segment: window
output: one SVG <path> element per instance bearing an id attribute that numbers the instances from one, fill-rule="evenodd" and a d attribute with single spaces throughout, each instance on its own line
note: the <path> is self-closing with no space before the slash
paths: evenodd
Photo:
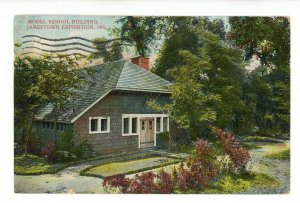
<path id="1" fill-rule="evenodd" d="M 132 133 L 137 133 L 137 118 L 132 118 L 132 126 L 131 124 L 132 128 Z"/>
<path id="2" fill-rule="evenodd" d="M 90 129 L 89 130 L 90 134 L 97 133 L 106 133 L 110 132 L 110 118 L 108 117 L 93 117 L 91 118 L 90 119 L 89 125 Z"/>
<path id="3" fill-rule="evenodd" d="M 152 130 L 153 128 L 153 123 L 150 119 L 149 124 L 149 130 Z"/>
<path id="4" fill-rule="evenodd" d="M 161 132 L 161 117 L 157 117 L 156 120 L 156 132 Z"/>
<path id="5" fill-rule="evenodd" d="M 100 124 L 101 128 L 101 131 L 107 131 L 107 126 L 108 128 L 107 124 L 107 121 L 109 120 L 105 119 L 101 119 L 101 126 Z"/>
<path id="6" fill-rule="evenodd" d="M 169 131 L 168 121 L 168 117 L 163 117 L 163 132 Z"/>
<path id="7" fill-rule="evenodd" d="M 98 119 L 91 119 L 90 123 L 91 131 L 92 132 L 97 132 L 98 130 Z"/>
<path id="8" fill-rule="evenodd" d="M 142 130 L 145 130 L 145 121 L 142 121 Z"/>
<path id="9" fill-rule="evenodd" d="M 137 117 L 132 117 L 128 116 L 130 117 L 123 117 L 123 135 L 130 135 L 137 134 L 138 132 L 138 121 Z"/>
<path id="10" fill-rule="evenodd" d="M 124 120 L 123 126 L 124 124 L 123 130 L 124 128 L 123 132 L 124 134 L 128 134 L 129 132 L 129 118 L 124 118 L 124 119 L 123 122 Z"/>

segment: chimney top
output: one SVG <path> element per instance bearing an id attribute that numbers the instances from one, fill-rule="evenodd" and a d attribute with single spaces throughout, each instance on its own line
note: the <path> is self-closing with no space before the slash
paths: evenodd
<path id="1" fill-rule="evenodd" d="M 149 70 L 149 58 L 145 57 L 138 56 L 138 57 L 131 58 L 131 62 L 145 69 L 145 70 Z"/>

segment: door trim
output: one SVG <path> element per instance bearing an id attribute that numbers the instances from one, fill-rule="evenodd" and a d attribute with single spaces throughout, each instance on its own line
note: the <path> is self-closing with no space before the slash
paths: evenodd
<path id="1" fill-rule="evenodd" d="M 167 129 L 169 130 L 169 115 L 167 114 L 122 114 L 122 136 L 131 136 L 138 135 L 138 148 L 141 148 L 140 143 L 140 119 L 143 118 L 154 118 L 154 123 L 153 128 L 154 126 L 154 147 L 156 147 L 156 132 L 157 134 L 156 127 L 156 118 L 159 117 L 168 117 Z M 137 124 L 138 128 L 137 133 L 133 134 L 123 134 L 124 130 L 123 119 L 126 118 L 134 118 L 132 117 L 137 118 L 138 123 Z"/>

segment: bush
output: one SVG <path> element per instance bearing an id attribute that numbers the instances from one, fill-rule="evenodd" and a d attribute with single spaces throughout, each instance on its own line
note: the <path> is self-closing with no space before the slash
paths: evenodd
<path id="1" fill-rule="evenodd" d="M 80 143 L 76 145 L 72 151 L 78 158 L 79 159 L 86 159 L 96 157 L 96 154 L 93 149 L 91 145 L 90 145 L 85 142 L 81 143 Z"/>
<path id="2" fill-rule="evenodd" d="M 195 142 L 194 141 L 195 149 L 185 164 L 182 162 L 178 168 L 173 169 L 172 173 L 167 173 L 162 170 L 160 173 L 156 173 L 150 172 L 135 176 L 134 178 L 127 178 L 123 175 L 119 175 L 106 177 L 103 182 L 104 189 L 125 193 L 143 193 L 141 194 L 150 193 L 185 193 L 202 191 L 217 181 L 224 173 L 231 174 L 242 172 L 250 158 L 249 154 L 247 149 L 239 146 L 239 142 L 232 133 L 224 132 L 217 128 L 213 128 L 213 132 L 216 134 L 220 141 L 222 150 L 222 154 L 216 154 L 217 150 L 214 150 L 208 142 L 204 140 L 199 140 Z"/>
<path id="3" fill-rule="evenodd" d="M 65 131 L 61 136 L 57 144 L 57 150 L 60 151 L 58 154 L 60 157 L 57 158 L 58 161 L 68 161 L 69 159 L 73 161 L 77 159 L 83 159 L 92 158 L 96 156 L 96 154 L 93 149 L 91 145 L 88 144 L 84 141 L 79 140 L 75 134 L 71 131 Z M 74 155 L 69 157 L 68 156 L 68 155 Z"/>
<path id="4" fill-rule="evenodd" d="M 162 133 L 158 133 L 156 136 L 157 142 L 157 148 L 162 149 L 166 149 L 168 148 L 169 140 L 169 133 L 167 132 L 160 132 Z"/>
<path id="5" fill-rule="evenodd" d="M 49 143 L 44 147 L 43 147 L 41 151 L 41 155 L 46 158 L 49 163 L 52 163 L 54 161 L 55 155 L 55 147 L 54 143 L 51 142 Z"/>
<path id="6" fill-rule="evenodd" d="M 76 161 L 78 159 L 76 155 L 70 152 L 66 151 L 61 151 L 59 150 L 55 152 L 55 154 L 54 161 L 57 162 L 65 162 Z"/>
<path id="7" fill-rule="evenodd" d="M 228 155 L 231 159 L 232 163 L 230 167 L 232 171 L 237 172 L 240 170 L 244 170 L 247 164 L 250 159 L 250 155 L 248 151 L 245 147 L 241 147 L 239 142 L 235 137 L 233 133 L 229 132 L 223 132 L 221 129 L 214 127 L 212 129 L 213 131 L 219 139 L 221 143 L 224 153 Z"/>
<path id="8" fill-rule="evenodd" d="M 157 174 L 150 172 L 139 175 L 136 175 L 133 179 L 127 178 L 123 175 L 118 175 L 114 176 L 106 177 L 103 182 L 103 186 L 108 190 L 112 190 L 114 189 L 123 193 L 136 193 L 140 194 L 153 193 L 172 193 L 176 191 L 181 191 L 186 192 L 190 190 L 201 189 L 205 188 L 213 181 L 217 174 L 217 171 L 214 165 L 211 161 L 213 157 L 211 153 L 212 151 L 207 141 L 201 140 L 195 142 L 195 152 L 189 159 L 187 164 L 181 163 L 178 169 L 174 168 L 172 173 L 170 174 L 162 170 L 161 172 Z"/>

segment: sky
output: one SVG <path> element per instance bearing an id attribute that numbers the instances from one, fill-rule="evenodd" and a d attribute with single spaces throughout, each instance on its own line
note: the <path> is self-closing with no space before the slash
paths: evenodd
<path id="1" fill-rule="evenodd" d="M 54 50 L 54 51 L 73 48 L 75 45 L 55 46 L 48 46 L 47 44 L 55 45 L 74 43 L 82 43 L 89 46 L 81 47 L 85 50 L 76 50 L 76 53 L 87 55 L 86 50 L 91 51 L 97 51 L 93 48 L 93 44 L 90 42 L 83 41 L 79 39 L 72 39 L 60 41 L 50 41 L 46 39 L 57 39 L 73 37 L 82 37 L 91 40 L 102 37 L 108 38 L 112 38 L 112 28 L 118 25 L 115 22 L 119 16 L 76 15 L 17 15 L 14 19 L 14 43 L 22 44 L 22 47 L 15 47 L 15 53 L 18 55 L 36 53 L 40 54 L 49 53 L 44 50 Z M 158 43 L 156 48 L 152 48 L 149 58 L 150 58 L 150 67 L 154 64 L 157 53 L 161 44 L 162 43 Z M 132 47 L 126 47 L 126 48 L 123 54 L 124 59 L 137 56 Z M 228 28 L 228 17 L 221 17 L 224 21 Z M 74 50 L 68 50 L 63 52 L 65 54 L 70 54 L 74 53 Z M 23 38 L 29 35 L 37 35 L 43 38 L 48 38 L 44 39 L 32 36 Z M 101 62 L 101 60 L 97 61 L 92 61 L 90 65 Z M 209 17 L 212 19 L 218 17 Z"/>

